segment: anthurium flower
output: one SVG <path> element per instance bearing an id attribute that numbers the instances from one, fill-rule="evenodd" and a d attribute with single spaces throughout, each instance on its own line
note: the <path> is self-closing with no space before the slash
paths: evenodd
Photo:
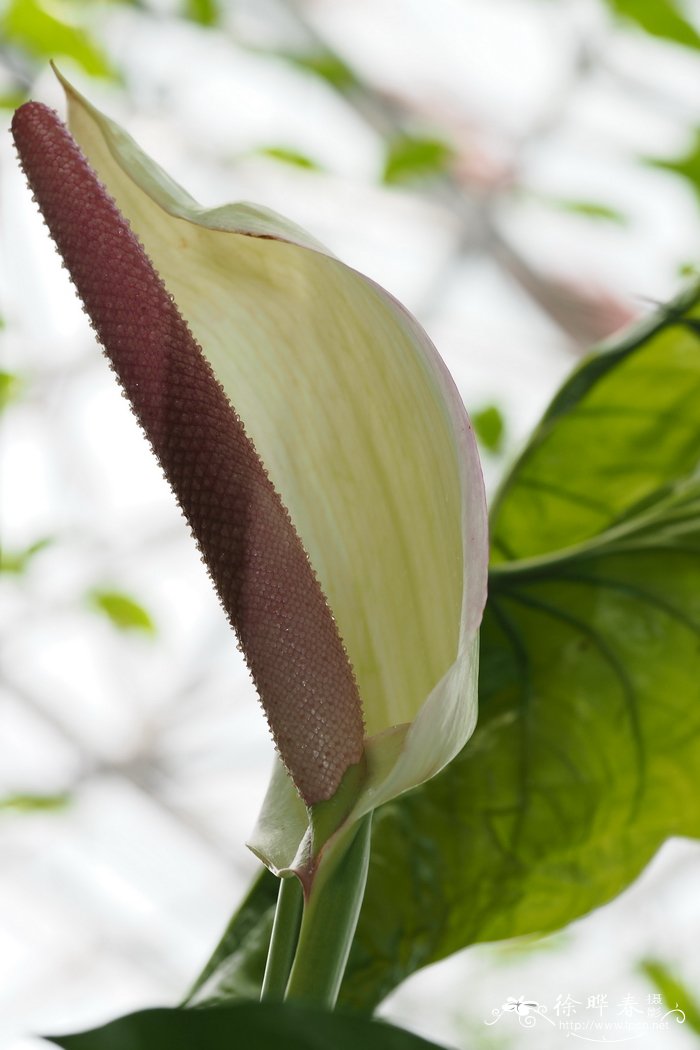
<path id="1" fill-rule="evenodd" d="M 438 772 L 462 747 L 475 726 L 479 626 L 485 600 L 487 541 L 484 489 L 474 439 L 463 405 L 443 362 L 416 321 L 385 290 L 341 262 L 301 229 L 270 211 L 246 203 L 205 210 L 144 154 L 130 137 L 65 83 L 73 141 L 52 110 L 30 102 L 16 113 L 12 128 L 26 175 L 99 336 L 187 518 L 253 674 L 283 764 L 276 770 L 252 846 L 277 871 L 290 866 L 306 823 L 306 813 L 338 796 L 341 783 L 352 783 L 342 816 L 350 821 Z"/>

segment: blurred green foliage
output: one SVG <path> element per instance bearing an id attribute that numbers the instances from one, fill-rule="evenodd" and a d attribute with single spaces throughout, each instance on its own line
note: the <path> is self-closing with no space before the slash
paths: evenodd
<path id="1" fill-rule="evenodd" d="M 696 49 L 700 49 L 700 35 L 686 17 L 683 8 L 673 0 L 607 0 L 608 5 L 614 13 L 622 19 L 632 22 L 653 36 Z"/>
<path id="2" fill-rule="evenodd" d="M 388 143 L 382 178 L 384 183 L 391 185 L 420 180 L 442 174 L 446 171 L 453 157 L 453 150 L 448 144 L 438 138 L 403 135 L 393 139 Z"/>
<path id="3" fill-rule="evenodd" d="M 46 537 L 32 543 L 20 551 L 9 552 L 4 549 L 0 550 L 0 573 L 6 573 L 16 575 L 20 575 L 26 571 L 35 555 L 42 551 L 53 542 L 51 538 Z"/>
<path id="4" fill-rule="evenodd" d="M 305 53 L 285 53 L 281 56 L 293 64 L 314 74 L 339 91 L 346 91 L 358 83 L 355 73 L 339 56 L 328 50 Z"/>
<path id="5" fill-rule="evenodd" d="M 562 198 L 548 198 L 547 203 L 561 210 L 587 218 L 614 223 L 623 226 L 629 221 L 623 213 L 616 209 L 600 202 Z"/>
<path id="6" fill-rule="evenodd" d="M 27 93 L 19 89 L 14 89 L 4 92 L 0 92 L 0 109 L 6 109 L 13 110 L 17 108 L 25 102 L 27 98 Z"/>
<path id="7" fill-rule="evenodd" d="M 192 21 L 204 26 L 215 26 L 219 23 L 221 15 L 220 4 L 217 0 L 185 0 L 184 9 L 185 17 Z"/>
<path id="8" fill-rule="evenodd" d="M 503 450 L 503 446 L 505 434 L 505 423 L 502 413 L 496 405 L 489 405 L 470 414 L 471 419 L 475 432 L 480 443 L 488 451 L 498 454 Z"/>
<path id="9" fill-rule="evenodd" d="M 686 985 L 664 964 L 657 960 L 645 960 L 641 965 L 642 972 L 646 975 L 661 995 L 668 1009 L 672 1010 L 678 1007 L 685 1013 L 685 1023 L 700 1036 L 700 1000 L 692 995 Z"/>
<path id="10" fill-rule="evenodd" d="M 293 166 L 310 170 L 321 170 L 321 166 L 314 160 L 294 148 L 283 146 L 270 146 L 261 148 L 258 152 L 262 155 L 272 158 Z"/>
<path id="11" fill-rule="evenodd" d="M 36 0 L 11 0 L 0 20 L 0 34 L 5 42 L 20 49 L 35 59 L 50 60 L 68 56 L 86 72 L 94 76 L 115 79 L 117 74 L 104 51 L 85 28 L 70 19 L 68 15 L 85 16 L 89 5 L 49 5 Z M 66 17 L 59 17 L 57 13 L 66 11 Z"/>
<path id="12" fill-rule="evenodd" d="M 7 810 L 26 813 L 33 812 L 43 812 L 64 810 L 71 802 L 69 793 L 61 793 L 49 795 L 26 794 L 22 793 L 0 798 L 0 811 Z"/>
<path id="13" fill-rule="evenodd" d="M 0 412 L 10 404 L 18 400 L 22 393 L 24 385 L 23 380 L 16 374 L 8 371 L 0 370 Z"/>
<path id="14" fill-rule="evenodd" d="M 156 633 L 156 627 L 152 618 L 143 606 L 130 596 L 122 592 L 109 589 L 93 589 L 88 596 L 89 604 L 108 618 L 116 629 L 123 631 L 137 631 L 153 637 Z"/>
<path id="15" fill-rule="evenodd" d="M 700 130 L 696 130 L 688 151 L 678 157 L 666 159 L 662 158 L 645 158 L 647 163 L 655 167 L 669 171 L 683 178 L 689 183 L 700 203 Z"/>

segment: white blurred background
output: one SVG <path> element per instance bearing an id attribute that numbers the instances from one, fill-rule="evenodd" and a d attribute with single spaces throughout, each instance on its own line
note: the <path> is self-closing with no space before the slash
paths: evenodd
<path id="1" fill-rule="evenodd" d="M 615 15 L 636 5 L 618 0 L 204 0 L 78 3 L 16 0 L 0 4 L 0 100 L 6 127 L 14 104 L 28 95 L 62 108 L 61 95 L 46 62 L 50 57 L 204 204 L 243 198 L 270 206 L 305 226 L 343 259 L 382 283 L 419 317 L 451 368 L 479 430 L 490 491 L 548 401 L 585 348 L 679 290 L 683 273 L 700 261 L 700 5 L 657 0 L 637 5 L 637 20 Z M 256 867 L 244 845 L 266 785 L 273 750 L 247 674 L 179 512 L 98 350 L 17 169 L 7 133 L 0 144 L 2 271 L 0 508 L 4 565 L 0 584 L 0 1048 L 30 1050 L 33 1032 L 77 1030 L 146 1005 L 175 1003 L 204 963 Z M 513 1012 L 485 1026 L 509 995 L 547 1002 L 606 994 L 612 1010 L 629 995 L 646 1011 L 658 990 L 639 969 L 642 959 L 659 959 L 693 987 L 700 988 L 700 846 L 672 841 L 622 897 L 558 935 L 525 944 L 477 947 L 413 977 L 382 1009 L 386 1016 L 453 1047 L 554 1050 L 571 1041 L 561 1030 L 522 1028 Z M 688 1024 L 642 1038 L 649 1050 L 689 1050 L 700 1043 Z"/>

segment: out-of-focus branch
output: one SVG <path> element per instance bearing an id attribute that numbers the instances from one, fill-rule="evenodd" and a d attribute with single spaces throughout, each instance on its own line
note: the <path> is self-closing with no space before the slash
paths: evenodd
<path id="1" fill-rule="evenodd" d="M 584 349 L 602 340 L 635 319 L 637 311 L 602 287 L 594 284 L 577 283 L 548 276 L 527 263 L 519 253 L 504 240 L 494 236 L 492 254 L 506 272 L 512 276 L 518 283 L 543 310 L 570 338 L 576 346 Z"/>
<path id="2" fill-rule="evenodd" d="M 159 736 L 157 727 L 144 728 L 143 737 L 139 747 L 123 759 L 114 760 L 97 756 L 68 727 L 57 715 L 55 710 L 0 668 L 0 687 L 19 700 L 24 708 L 36 714 L 70 749 L 77 758 L 81 770 L 73 782 L 60 789 L 70 796 L 85 782 L 100 776 L 114 776 L 122 778 L 143 793 L 178 823 L 186 828 L 220 862 L 230 867 L 232 860 L 225 852 L 218 837 L 211 833 L 187 810 L 170 802 L 162 789 L 168 780 L 168 772 L 152 746 Z"/>
<path id="3" fill-rule="evenodd" d="M 482 172 L 475 171 L 470 142 L 466 144 L 455 160 L 443 174 L 427 183 L 423 191 L 452 213 L 460 230 L 456 250 L 448 265 L 450 270 L 460 258 L 481 253 L 491 255 L 577 348 L 585 347 L 610 334 L 633 316 L 629 307 L 602 289 L 580 286 L 542 274 L 521 254 L 509 245 L 497 222 L 496 208 L 502 198 L 517 182 L 517 171 L 526 155 L 544 139 L 554 134 L 566 119 L 571 98 L 597 63 L 599 40 L 576 34 L 573 40 L 573 58 L 567 82 L 553 95 L 550 105 L 510 148 L 508 160 L 485 180 Z M 292 14 L 309 47 L 329 56 L 349 69 L 352 75 L 337 90 L 366 122 L 386 140 L 408 133 L 415 127 L 416 120 L 441 125 L 440 116 L 425 106 L 417 113 L 415 104 L 397 95 L 379 91 L 369 84 L 327 42 L 306 13 L 304 0 L 284 0 L 284 9 Z M 436 275 L 423 309 L 425 313 L 434 310 L 449 282 L 449 274 L 443 270 Z"/>

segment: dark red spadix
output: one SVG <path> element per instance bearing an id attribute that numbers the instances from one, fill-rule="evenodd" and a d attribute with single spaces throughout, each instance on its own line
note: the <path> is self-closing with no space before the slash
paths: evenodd
<path id="1" fill-rule="evenodd" d="M 99 338 L 191 527 L 229 620 L 236 631 L 257 688 L 278 749 L 304 801 L 311 805 L 333 796 L 347 768 L 361 760 L 363 749 L 362 709 L 353 673 L 330 611 L 298 535 L 249 438 L 200 349 L 137 238 L 56 114 L 42 104 L 29 102 L 15 113 L 12 128 L 22 167 Z"/>

